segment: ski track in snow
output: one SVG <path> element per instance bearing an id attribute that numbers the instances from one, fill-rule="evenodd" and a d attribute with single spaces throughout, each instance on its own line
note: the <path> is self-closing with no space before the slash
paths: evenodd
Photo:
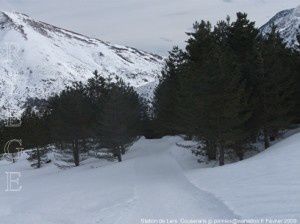
<path id="1" fill-rule="evenodd" d="M 125 157 L 123 163 L 115 163 L 97 168 L 92 168 L 88 164 L 80 167 L 62 171 L 51 165 L 44 167 L 39 170 L 32 170 L 26 160 L 20 160 L 17 164 L 1 165 L 5 162 L 0 160 L 0 217 L 1 223 L 11 224 L 15 223 L 30 224 L 34 223 L 53 224 L 93 224 L 97 223 L 106 224 L 135 224 L 142 223 L 140 219 L 194 219 L 217 218 L 239 218 L 219 200 L 211 194 L 201 190 L 193 185 L 186 177 L 182 169 L 170 152 L 171 148 L 179 138 L 168 137 L 158 140 L 139 140 Z M 21 171 L 22 175 L 20 181 L 23 188 L 21 192 L 5 192 L 6 184 L 6 171 Z"/>
<path id="2" fill-rule="evenodd" d="M 188 181 L 179 165 L 170 154 L 168 149 L 175 143 L 173 138 L 166 142 L 161 139 L 160 144 L 155 143 L 160 140 L 155 140 L 152 144 L 144 145 L 135 145 L 136 158 L 134 164 L 137 203 L 128 215 L 124 219 L 116 223 L 141 223 L 141 218 L 150 219 L 178 219 L 193 219 L 216 218 L 237 218 L 237 216 L 231 211 L 220 201 L 211 194 L 197 188 Z"/>
<path id="3" fill-rule="evenodd" d="M 181 219 L 190 220 L 213 219 L 268 218 L 281 219 L 294 218 L 300 220 L 299 203 L 300 199 L 299 160 L 300 133 L 298 128 L 284 136 L 284 140 L 278 142 L 265 151 L 244 161 L 220 167 L 210 168 L 198 168 L 202 165 L 196 163 L 197 158 L 184 148 L 179 147 L 175 144 L 185 142 L 179 137 L 165 137 L 161 139 L 149 140 L 142 138 L 134 144 L 125 156 L 122 163 L 104 161 L 95 159 L 84 161 L 80 167 L 62 170 L 51 164 L 37 170 L 33 170 L 23 156 L 16 164 L 10 164 L 4 160 L 0 161 L 0 224 L 41 224 L 141 224 L 143 219 L 162 220 L 177 220 L 179 224 Z M 5 172 L 20 171 L 22 175 L 20 182 L 23 188 L 20 192 L 5 192 L 6 186 L 6 177 Z"/>

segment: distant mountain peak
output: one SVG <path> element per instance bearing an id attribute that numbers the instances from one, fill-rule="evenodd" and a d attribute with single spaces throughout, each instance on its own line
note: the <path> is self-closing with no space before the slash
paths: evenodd
<path id="1" fill-rule="evenodd" d="M 154 88 L 158 81 L 163 64 L 163 58 L 157 55 L 138 50 L 134 48 L 118 45 L 92 38 L 33 19 L 29 16 L 18 12 L 0 12 L 0 90 L 0 116 L 3 116 L 9 109 L 16 110 L 19 115 L 22 110 L 22 106 L 28 99 L 37 98 L 46 98 L 61 91 L 67 86 L 71 85 L 75 81 L 85 81 L 92 76 L 92 72 L 96 70 L 104 77 L 114 77 L 118 76 L 135 88 L 143 97 L 152 98 Z"/>
<path id="2" fill-rule="evenodd" d="M 270 32 L 273 24 L 276 26 L 281 36 L 287 44 L 288 47 L 295 48 L 300 44 L 297 39 L 298 38 L 296 37 L 300 35 L 300 6 L 297 7 L 292 9 L 290 9 L 281 11 L 278 13 L 272 18 L 264 25 L 260 29 L 262 34 L 264 35 Z"/>

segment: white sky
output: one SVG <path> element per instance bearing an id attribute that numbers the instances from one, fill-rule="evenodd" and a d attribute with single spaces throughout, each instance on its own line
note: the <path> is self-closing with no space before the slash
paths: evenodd
<path id="1" fill-rule="evenodd" d="M 230 15 L 232 18 L 237 11 L 247 12 L 250 18 L 256 20 L 258 27 L 262 25 L 276 13 L 281 10 L 295 7 L 300 5 L 300 0 L 0 0 L 0 10 L 21 12 L 29 15 L 36 19 L 61 27 L 114 43 L 135 47 L 144 50 L 164 55 L 170 50 L 173 45 L 183 46 L 186 39 L 185 32 L 190 30 L 194 21 L 203 19 L 209 20 L 213 23 Z"/>

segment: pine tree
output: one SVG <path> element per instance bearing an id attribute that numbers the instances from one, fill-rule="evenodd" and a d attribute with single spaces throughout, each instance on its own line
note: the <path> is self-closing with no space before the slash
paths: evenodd
<path id="1" fill-rule="evenodd" d="M 293 119 L 292 112 L 294 109 L 293 97 L 295 89 L 294 68 L 291 63 L 293 58 L 292 51 L 286 48 L 286 46 L 280 36 L 276 31 L 275 25 L 272 29 L 271 33 L 267 34 L 267 37 L 261 40 L 260 51 L 260 72 L 257 77 L 258 83 L 258 98 L 257 109 L 258 113 L 256 113 L 257 120 L 262 130 L 264 138 L 265 148 L 270 147 L 270 138 L 273 133 L 276 133 L 280 130 L 287 128 L 291 123 Z"/>
<path id="2" fill-rule="evenodd" d="M 258 37 L 259 31 L 255 26 L 255 22 L 250 21 L 247 17 L 247 14 L 239 12 L 238 11 L 236 21 L 232 22 L 229 27 L 228 41 L 230 49 L 232 49 L 236 57 L 237 63 L 239 64 L 241 81 L 244 83 L 246 92 L 248 96 L 247 100 L 247 104 L 252 108 L 252 116 L 249 120 L 245 126 L 248 131 L 250 136 L 256 137 L 259 130 L 259 124 L 256 119 L 257 91 L 257 74 L 259 73 L 257 63 L 258 65 L 259 55 L 258 49 L 259 41 Z"/>
<path id="3" fill-rule="evenodd" d="M 236 21 L 232 22 L 229 28 L 229 34 L 228 39 L 229 45 L 236 55 L 238 60 L 241 64 L 242 72 L 247 72 L 244 75 L 246 79 L 249 73 L 251 76 L 252 69 L 247 71 L 248 66 L 250 66 L 252 62 L 256 46 L 257 44 L 257 38 L 259 31 L 255 26 L 255 22 L 251 22 L 247 17 L 247 14 L 245 13 L 238 12 Z M 250 58 L 252 60 L 248 61 Z"/>
<path id="4" fill-rule="evenodd" d="M 74 162 L 75 166 L 79 166 L 80 162 L 80 141 L 85 142 L 86 139 L 91 136 L 92 126 L 94 121 L 93 116 L 92 104 L 86 92 L 86 88 L 80 83 L 74 83 L 74 87 L 70 87 L 63 91 L 58 95 L 50 98 L 48 112 L 49 110 L 49 121 L 51 128 L 51 133 L 52 137 L 55 141 L 61 145 L 64 143 L 71 145 L 73 157 Z"/>
<path id="5" fill-rule="evenodd" d="M 179 74 L 178 83 L 178 101 L 176 109 L 178 116 L 177 126 L 179 126 L 179 130 L 184 133 L 190 138 L 193 136 L 199 138 L 203 138 L 203 134 L 201 132 L 199 128 L 201 125 L 198 120 L 199 118 L 199 113 L 202 113 L 197 106 L 198 104 L 199 98 L 197 94 L 199 90 L 199 78 L 203 70 L 203 66 L 206 62 L 210 60 L 210 56 L 211 50 L 214 46 L 214 38 L 211 30 L 212 28 L 210 22 L 201 21 L 200 23 L 196 22 L 193 26 L 194 32 L 187 33 L 189 37 L 187 43 L 184 61 L 182 62 L 181 71 Z M 209 141 L 213 141 L 210 138 Z"/>
<path id="6" fill-rule="evenodd" d="M 174 134 L 178 133 L 178 128 L 176 125 L 178 121 L 178 115 L 176 109 L 177 102 L 178 96 L 177 97 L 178 91 L 178 76 L 180 71 L 180 67 L 184 60 L 184 56 L 182 51 L 178 47 L 174 47 L 170 53 L 169 51 L 169 56 L 166 62 L 165 68 L 163 69 L 161 78 L 159 84 L 155 90 L 154 103 L 153 102 L 156 125 L 157 124 L 155 128 L 160 131 L 160 135 L 165 135 Z"/>
<path id="7" fill-rule="evenodd" d="M 199 99 L 198 105 L 200 114 L 199 117 L 199 129 L 203 136 L 206 136 L 205 139 L 209 140 L 213 139 L 219 149 L 219 161 L 220 165 L 224 165 L 224 155 L 227 148 L 245 138 L 245 131 L 244 126 L 248 119 L 250 114 L 247 110 L 247 105 L 245 105 L 245 101 L 246 95 L 244 87 L 240 82 L 239 69 L 234 56 L 230 51 L 226 52 L 222 48 L 222 52 L 214 49 L 215 53 L 204 69 L 208 73 L 202 73 L 199 81 L 199 85 L 201 92 L 198 93 Z"/>
<path id="8" fill-rule="evenodd" d="M 33 150 L 27 153 L 30 156 L 26 159 L 31 162 L 31 166 L 35 168 L 39 168 L 50 161 L 47 155 L 48 151 L 44 148 L 49 142 L 49 131 L 47 126 L 47 122 L 45 119 L 44 115 L 41 111 L 37 111 L 37 108 L 28 106 L 22 115 L 22 138 L 25 147 Z"/>
<path id="9" fill-rule="evenodd" d="M 133 88 L 126 85 L 121 80 L 117 80 L 117 83 L 109 83 L 108 88 L 108 93 L 103 100 L 102 109 L 99 116 L 96 121 L 96 129 L 95 131 L 101 145 L 111 150 L 113 154 L 117 157 L 119 162 L 123 161 L 122 160 L 122 156 L 125 152 L 125 148 L 136 140 L 140 130 L 141 118 L 143 111 L 142 111 L 144 107 L 142 106 L 141 101 L 137 93 L 133 89 Z"/>
<path id="10" fill-rule="evenodd" d="M 219 161 L 220 165 L 224 165 L 224 157 L 226 149 L 239 142 L 246 142 L 247 136 L 245 125 L 248 121 L 251 113 L 247 104 L 247 93 L 241 77 L 240 67 L 234 51 L 230 48 L 228 43 L 229 29 L 229 22 L 222 21 L 218 24 L 212 32 L 210 23 L 202 22 L 195 25 L 195 32 L 190 34 L 187 47 L 187 63 L 181 81 L 183 93 L 179 93 L 183 96 L 181 110 L 188 113 L 183 113 L 182 120 L 189 120 L 185 128 L 191 130 L 196 137 L 206 143 L 206 149 L 209 158 L 214 159 L 216 156 L 216 150 L 219 149 Z M 193 108 L 187 110 L 184 108 Z"/>

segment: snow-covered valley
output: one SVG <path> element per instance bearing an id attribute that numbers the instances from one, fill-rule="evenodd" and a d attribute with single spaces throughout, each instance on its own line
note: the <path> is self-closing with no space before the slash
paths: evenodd
<path id="1" fill-rule="evenodd" d="M 176 220 L 180 223 L 190 223 L 194 220 L 209 219 L 223 219 L 228 220 L 249 218 L 300 219 L 300 165 L 299 161 L 300 151 L 300 134 L 298 133 L 276 144 L 266 151 L 244 161 L 222 167 L 210 168 L 198 168 L 196 158 L 187 150 L 175 144 L 184 141 L 178 137 L 166 137 L 155 140 L 149 140 L 142 138 L 131 147 L 130 151 L 126 154 L 122 163 L 95 160 L 84 163 L 80 167 L 62 170 L 51 164 L 37 170 L 30 168 L 27 160 L 23 159 L 14 164 L 9 164 L 5 161 L 0 161 L 0 217 L 1 223 L 10 224 L 14 223 L 73 224 L 103 224 L 118 223 L 122 224 L 149 223 L 161 220 Z M 6 172 L 21 172 L 20 183 L 22 189 L 18 192 L 6 192 L 7 185 Z"/>
<path id="2" fill-rule="evenodd" d="M 16 12 L 0 12 L 0 210 L 0 224 L 226 224 L 294 224 L 300 222 L 300 56 L 300 7 L 281 11 L 259 29 L 246 13 L 236 13 L 236 20 L 227 20 L 212 26 L 210 22 L 195 23 L 191 31 L 187 33 L 186 49 L 174 47 L 166 58 L 130 47 L 110 43 L 36 20 L 25 14 Z M 99 26 L 98 21 L 85 25 Z M 124 11 L 119 0 L 115 4 Z M 234 1 L 224 0 L 229 6 Z"/>

